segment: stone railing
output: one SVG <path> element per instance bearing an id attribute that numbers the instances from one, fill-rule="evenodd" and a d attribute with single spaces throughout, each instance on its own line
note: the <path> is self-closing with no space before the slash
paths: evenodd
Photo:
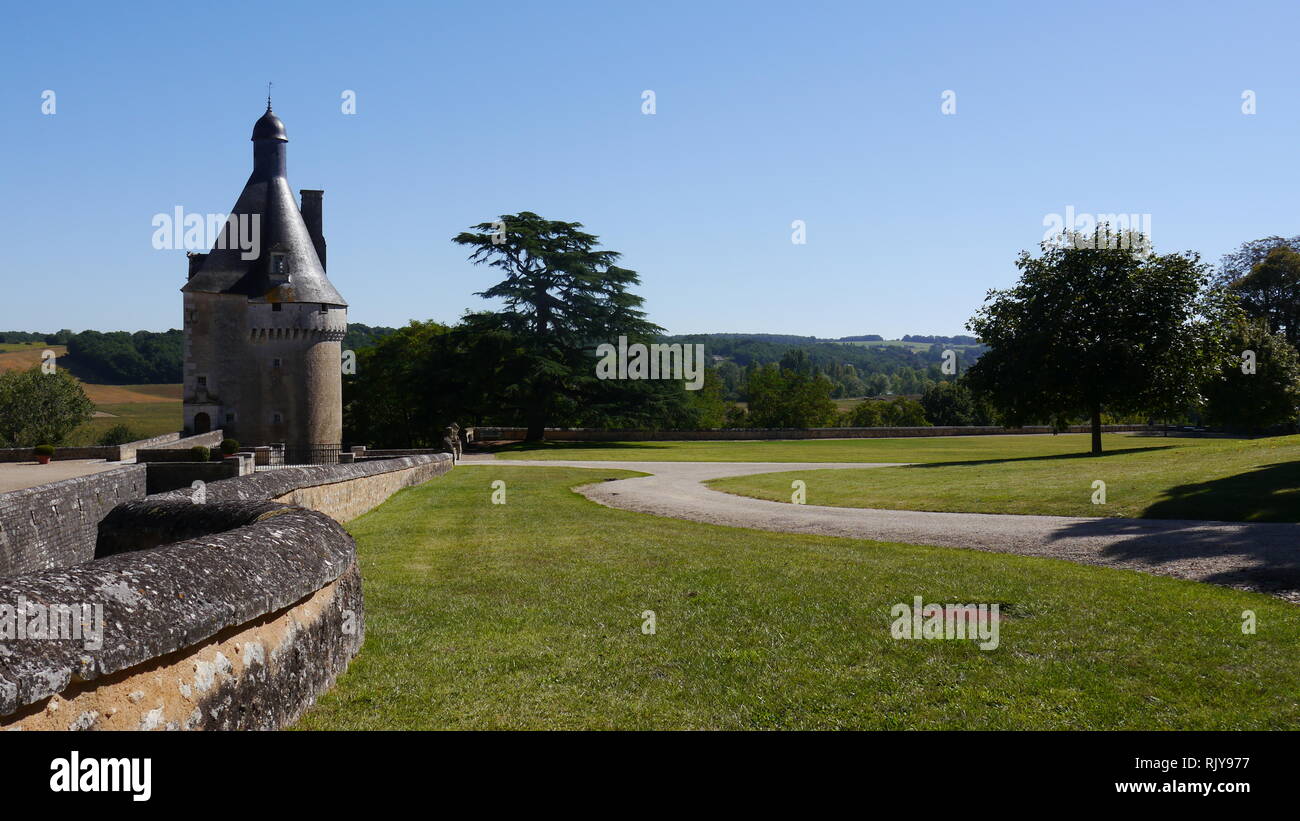
<path id="1" fill-rule="evenodd" d="M 22 610 L 28 624 L 48 622 L 44 635 L 0 639 L 0 729 L 272 729 L 288 725 L 328 689 L 362 645 L 365 613 L 354 542 L 339 523 L 379 505 L 395 491 L 446 473 L 454 463 L 449 453 L 360 463 L 289 468 L 208 483 L 199 499 L 188 489 L 140 498 L 140 487 L 92 521 L 94 533 L 73 552 L 81 563 L 0 578 L 0 616 Z M 144 465 L 125 468 L 143 482 Z"/>
<path id="2" fill-rule="evenodd" d="M 198 445 L 213 447 L 220 444 L 223 438 L 222 430 L 218 430 L 183 438 L 180 433 L 170 433 L 151 438 L 118 445 L 105 446 L 59 447 L 51 458 L 55 461 L 103 459 L 107 461 L 123 461 L 136 457 L 138 451 L 186 449 Z M 0 462 L 24 462 L 35 461 L 34 448 L 0 448 Z"/>
<path id="3" fill-rule="evenodd" d="M 46 569 L 67 567 L 91 560 L 94 556 L 97 528 L 100 521 L 118 504 L 146 496 L 146 467 L 142 465 L 126 465 L 112 470 L 0 494 L 0 577 Z"/>

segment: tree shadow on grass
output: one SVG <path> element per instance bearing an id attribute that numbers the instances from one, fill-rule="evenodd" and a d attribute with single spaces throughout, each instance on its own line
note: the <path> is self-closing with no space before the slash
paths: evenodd
<path id="1" fill-rule="evenodd" d="M 970 460 L 915 463 L 905 466 L 909 469 L 980 465 L 1022 462 L 1034 462 L 1082 459 L 1102 459 L 1110 457 L 1154 451 L 1159 451 L 1177 447 L 1175 445 L 1130 448 L 1106 451 L 1096 456 L 1088 452 L 1015 457 L 1007 457 Z"/>
<path id="2" fill-rule="evenodd" d="M 1300 520 L 1300 462 L 1274 464 L 1233 476 L 1170 488 L 1163 499 L 1146 508 L 1143 519 L 1104 518 L 1079 521 L 1057 528 L 1052 537 L 1069 550 L 1068 539 L 1101 538 L 1111 543 L 1100 551 L 1104 559 L 1161 574 L 1275 594 L 1300 602 L 1300 526 L 1294 523 Z"/>
<path id="3" fill-rule="evenodd" d="M 1300 460 L 1263 466 L 1247 472 L 1208 481 L 1178 485 L 1164 492 L 1163 497 L 1143 511 L 1143 518 L 1168 519 L 1190 519 L 1250 522 L 1300 522 Z"/>

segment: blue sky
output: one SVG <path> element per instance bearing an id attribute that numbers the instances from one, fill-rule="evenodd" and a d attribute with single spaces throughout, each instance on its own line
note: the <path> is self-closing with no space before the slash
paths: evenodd
<path id="1" fill-rule="evenodd" d="M 201 213 L 229 211 L 251 167 L 250 129 L 262 111 L 267 80 L 289 134 L 289 179 L 294 188 L 324 188 L 330 277 L 350 303 L 352 321 L 396 326 L 410 319 L 456 320 L 494 279 L 449 239 L 470 224 L 520 210 L 583 223 L 640 275 L 650 317 L 673 333 L 739 331 L 819 335 L 959 333 L 988 290 L 1015 282 L 1015 254 L 1038 245 L 1047 213 L 1149 213 L 1156 250 L 1196 250 L 1212 262 L 1248 238 L 1300 234 L 1295 158 L 1300 148 L 1300 75 L 1294 59 L 1297 5 L 1285 3 L 576 3 L 221 4 L 25 5 L 8 9 L 0 41 L 0 330 L 180 328 L 184 250 L 154 250 L 152 217 L 178 207 Z M 340 112 L 343 90 L 357 92 L 357 114 Z M 943 91 L 956 92 L 957 114 L 941 114 Z M 56 92 L 57 114 L 40 113 L 45 89 Z M 791 243 L 793 220 L 806 222 L 807 243 Z M 645 89 L 656 92 L 656 114 L 641 114 Z M 1257 114 L 1242 114 L 1242 92 L 1256 94 Z"/>

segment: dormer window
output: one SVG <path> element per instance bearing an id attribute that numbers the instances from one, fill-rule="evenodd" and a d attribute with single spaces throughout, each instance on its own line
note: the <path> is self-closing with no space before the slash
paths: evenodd
<path id="1" fill-rule="evenodd" d="M 270 262 L 271 275 L 285 277 L 289 277 L 289 265 L 288 254 L 281 252 L 272 252 Z"/>

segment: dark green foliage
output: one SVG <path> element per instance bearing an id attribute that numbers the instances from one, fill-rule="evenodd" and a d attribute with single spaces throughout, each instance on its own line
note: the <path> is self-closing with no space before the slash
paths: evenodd
<path id="1" fill-rule="evenodd" d="M 127 424 L 117 424 L 105 431 L 97 440 L 97 445 L 108 446 L 112 446 L 125 444 L 140 439 L 139 435 Z"/>
<path id="2" fill-rule="evenodd" d="M 1160 414 L 1196 403 L 1198 390 L 1220 355 L 1217 339 L 1227 307 L 1220 293 L 1206 291 L 1207 271 L 1195 254 L 1140 255 L 1141 239 L 1130 248 L 1108 246 L 1085 236 L 1062 244 L 1044 243 L 1039 258 L 1023 252 L 1017 262 L 1022 277 L 1011 290 L 990 291 L 985 305 L 967 326 L 991 347 L 968 372 L 970 387 L 987 398 L 1009 426 L 1046 421 L 1063 428 L 1073 419 L 1090 419 L 1093 427 L 1093 453 L 1101 453 L 1100 429 L 1102 412 Z"/>
<path id="3" fill-rule="evenodd" d="M 836 421 L 836 407 L 830 396 L 833 384 L 825 377 L 816 373 L 802 351 L 796 351 L 779 365 L 750 366 L 747 376 L 748 404 L 748 425 L 757 428 L 803 428 L 829 426 Z"/>
<path id="4" fill-rule="evenodd" d="M 843 426 L 856 427 L 922 427 L 931 426 L 931 422 L 927 420 L 925 410 L 919 402 L 905 397 L 896 397 L 890 400 L 865 400 L 847 413 L 842 415 L 840 422 Z"/>
<path id="5" fill-rule="evenodd" d="M 207 446 L 197 445 L 190 448 L 190 452 L 191 460 L 197 462 L 206 462 L 210 461 L 211 455 L 211 451 Z"/>
<path id="6" fill-rule="evenodd" d="M 941 377 L 939 368 L 945 349 L 955 346 L 959 352 L 958 369 L 961 373 L 979 357 L 984 348 L 971 337 L 924 337 L 933 343 L 929 349 L 917 351 L 903 345 L 858 345 L 845 343 L 860 337 L 848 337 L 841 341 L 820 340 L 814 337 L 760 334 L 692 334 L 665 337 L 663 341 L 705 345 L 706 360 L 721 357 L 724 361 L 716 363 L 723 380 L 723 397 L 735 401 L 745 399 L 744 368 L 778 362 L 791 351 L 802 350 L 815 370 L 825 375 L 833 383 L 831 397 L 838 398 L 895 394 L 920 394 Z M 915 341 L 921 337 L 904 337 Z M 964 340 L 947 342 L 934 340 Z"/>
<path id="7" fill-rule="evenodd" d="M 344 350 L 358 351 L 365 348 L 372 347 L 384 338 L 396 333 L 398 329 L 380 326 L 370 326 L 360 323 L 349 323 L 342 344 Z"/>
<path id="8" fill-rule="evenodd" d="M 1264 320 L 1270 331 L 1283 334 L 1292 347 L 1300 346 L 1300 253 L 1285 245 L 1274 248 L 1245 275 L 1230 284 L 1231 290 L 1240 297 L 1241 308 L 1247 316 Z"/>
<path id="9" fill-rule="evenodd" d="M 594 352 L 600 343 L 615 343 L 623 335 L 631 342 L 648 341 L 663 330 L 645 319 L 641 298 L 629 290 L 640 281 L 635 271 L 618 267 L 619 252 L 598 249 L 598 237 L 582 231 L 582 223 L 547 220 L 531 212 L 501 215 L 498 221 L 480 223 L 452 240 L 471 249 L 470 261 L 498 269 L 505 278 L 477 295 L 504 302 L 500 310 L 468 314 L 463 324 L 478 334 L 500 334 L 512 341 L 511 390 L 500 399 L 524 417 L 529 440 L 541 440 L 544 428 L 576 403 L 589 401 L 594 395 L 598 403 L 612 393 L 623 393 L 622 386 L 596 383 Z M 657 388 L 637 384 L 629 390 L 654 398 Z"/>
<path id="10" fill-rule="evenodd" d="M 1281 334 L 1271 332 L 1265 319 L 1237 320 L 1226 342 L 1226 353 L 1220 367 L 1205 387 L 1205 419 L 1209 424 L 1258 433 L 1274 426 L 1295 427 L 1300 409 L 1300 357 Z M 1253 374 L 1244 372 L 1242 353 L 1252 351 L 1255 358 Z"/>
<path id="11" fill-rule="evenodd" d="M 240 447 L 239 441 L 232 438 L 225 438 L 220 444 L 220 449 L 221 453 L 228 456 L 233 455 L 239 451 Z"/>
<path id="12" fill-rule="evenodd" d="M 72 335 L 67 341 L 69 364 L 84 381 L 106 384 L 163 384 L 176 383 L 182 381 L 183 332 L 173 329 L 162 333 L 139 331 L 134 333 L 87 331 Z"/>
<path id="13" fill-rule="evenodd" d="M 11 371 L 0 374 L 0 447 L 31 447 L 41 443 L 61 444 L 74 429 L 91 418 L 94 408 L 81 386 L 68 372 L 61 368 L 47 375 L 38 366 L 26 371 Z"/>
<path id="14" fill-rule="evenodd" d="M 0 344 L 9 343 L 22 343 L 39 342 L 49 345 L 59 345 L 66 344 L 68 339 L 73 334 L 70 330 L 64 329 L 52 334 L 48 334 L 41 332 L 9 331 L 0 332 Z"/>
<path id="15" fill-rule="evenodd" d="M 992 424 L 991 413 L 985 404 L 977 400 L 963 380 L 937 382 L 925 392 L 920 401 L 926 418 L 932 424 L 938 426 L 964 426 Z"/>
<path id="16" fill-rule="evenodd" d="M 33 450 L 34 455 L 39 456 L 53 456 L 57 450 L 54 446 L 46 444 L 42 444 L 34 447 Z"/>

